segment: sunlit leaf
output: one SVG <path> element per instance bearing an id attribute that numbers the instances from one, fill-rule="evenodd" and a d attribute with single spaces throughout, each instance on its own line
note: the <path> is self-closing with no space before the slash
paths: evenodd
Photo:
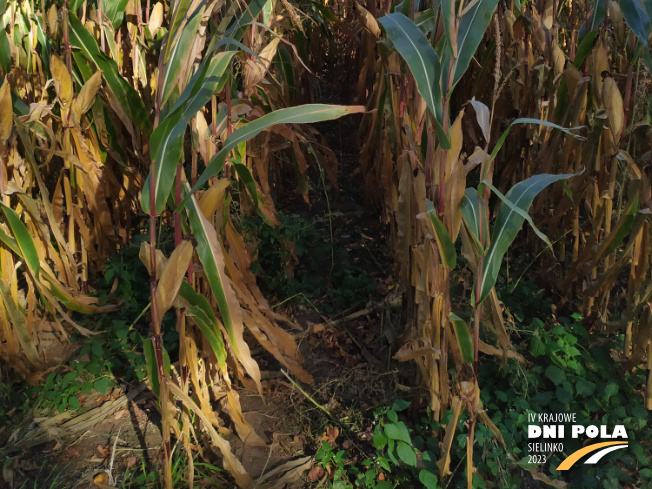
<path id="1" fill-rule="evenodd" d="M 40 261 L 38 253 L 31 234 L 16 212 L 2 203 L 0 206 L 5 216 L 7 222 L 13 234 L 17 244 L 21 251 L 22 255 L 29 268 L 38 281 L 40 270 Z"/>

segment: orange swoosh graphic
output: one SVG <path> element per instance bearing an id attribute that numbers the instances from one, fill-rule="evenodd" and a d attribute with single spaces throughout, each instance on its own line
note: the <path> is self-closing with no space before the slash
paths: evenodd
<path id="1" fill-rule="evenodd" d="M 627 445 L 627 442 L 621 441 L 613 441 L 611 442 L 603 442 L 590 445 L 578 450 L 567 457 L 557 468 L 558 471 L 570 469 L 579 459 L 588 454 L 601 448 L 605 447 L 619 444 L 623 445 Z"/>

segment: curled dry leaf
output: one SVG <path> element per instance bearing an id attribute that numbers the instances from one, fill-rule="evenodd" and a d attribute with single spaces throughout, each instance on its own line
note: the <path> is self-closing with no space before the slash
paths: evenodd
<path id="1" fill-rule="evenodd" d="M 276 54 L 280 40 L 280 38 L 276 36 L 268 45 L 264 47 L 256 58 L 249 58 L 246 63 L 244 69 L 245 91 L 245 95 L 250 96 L 254 93 L 255 88 L 258 83 L 260 83 L 266 74 Z"/>
<path id="2" fill-rule="evenodd" d="M 401 347 L 394 356 L 393 358 L 401 362 L 412 360 L 422 357 L 431 355 L 435 358 L 439 358 L 441 351 L 438 349 L 433 347 L 430 338 L 422 337 L 408 342 Z"/>
<path id="3" fill-rule="evenodd" d="M 308 474 L 309 479 L 313 482 L 316 482 L 322 478 L 325 472 L 324 471 L 322 467 L 316 466 L 311 469 Z"/>
<path id="4" fill-rule="evenodd" d="M 98 69 L 86 82 L 82 88 L 75 102 L 80 115 L 82 115 L 88 111 L 92 106 L 94 104 L 95 98 L 102 83 L 102 71 Z"/>
<path id="5" fill-rule="evenodd" d="M 52 54 L 50 60 L 50 70 L 52 74 L 55 86 L 55 90 L 59 98 L 64 106 L 68 106 L 72 100 L 73 92 L 72 80 L 69 72 L 64 62 L 56 54 Z"/>
<path id="6" fill-rule="evenodd" d="M 156 305 L 159 309 L 160 317 L 173 305 L 193 254 L 193 247 L 190 241 L 181 241 L 179 246 L 174 251 L 164 267 L 156 289 L 157 301 Z"/>

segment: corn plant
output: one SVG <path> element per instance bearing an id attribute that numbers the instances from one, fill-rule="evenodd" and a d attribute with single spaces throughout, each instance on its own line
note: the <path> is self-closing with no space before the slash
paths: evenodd
<path id="1" fill-rule="evenodd" d="M 577 195 L 586 192 L 586 166 L 581 164 L 552 166 L 558 159 L 552 152 L 564 145 L 567 162 L 586 141 L 587 162 L 597 154 L 590 152 L 603 137 L 611 143 L 623 134 L 622 98 L 613 77 L 603 74 L 607 55 L 598 53 L 603 62 L 598 80 L 604 80 L 596 90 L 605 107 L 595 115 L 595 129 L 587 136 L 579 133 L 586 122 L 581 104 L 563 104 L 571 81 L 573 91 L 589 87 L 575 67 L 585 62 L 596 38 L 596 29 L 605 17 L 598 1 L 584 30 L 571 31 L 571 36 L 585 36 L 571 55 L 576 62 L 566 62 L 554 29 L 558 28 L 552 1 L 544 19 L 532 4 L 514 4 L 511 10 L 495 13 L 497 2 L 474 2 L 441 2 L 433 9 L 417 10 L 406 2 L 378 20 L 385 33 L 374 68 L 381 73 L 372 86 L 361 77 L 359 88 L 369 92 L 368 106 L 379 109 L 367 117 L 360 161 L 370 187 L 381 185 L 388 190 L 382 195 L 385 212 L 394 234 L 401 274 L 408 298 L 413 300 L 411 340 L 394 356 L 399 360 L 415 360 L 430 391 L 430 405 L 436 419 L 448 408 L 453 409 L 453 420 L 446 432 L 439 466 L 442 477 L 449 475 L 450 451 L 456 421 L 465 405 L 472 419 L 467 442 L 467 481 L 471 488 L 473 432 L 477 415 L 490 427 L 494 425 L 481 408 L 477 383 L 478 351 L 524 360 L 512 351 L 500 304 L 494 288 L 504 255 L 526 219 L 555 257 L 552 243 L 534 222 L 552 232 L 554 243 L 560 242 L 559 230 L 548 227 L 550 220 L 540 214 L 541 198 L 528 215 L 535 196 L 551 183 L 574 176 L 565 187 L 554 188 L 555 202 L 561 201 L 557 222 L 573 207 L 578 217 Z M 513 83 L 513 100 L 527 103 L 515 108 L 525 115 L 512 121 L 489 152 L 496 119 L 506 107 L 496 103 L 506 87 L 501 73 L 514 61 L 506 55 L 521 57 L 530 89 L 521 91 Z M 472 330 L 450 307 L 450 275 L 457 262 L 455 244 L 459 235 L 462 243 L 461 251 L 476 276 L 471 299 L 474 321 Z M 499 167 L 498 153 L 515 126 L 525 131 L 548 150 L 541 166 L 516 172 L 514 155 Z M 595 247 L 587 247 L 583 263 L 591 256 L 591 269 L 619 247 L 634 223 L 642 172 L 638 169 L 629 172 L 640 182 L 630 189 L 631 203 L 595 255 Z M 464 157 L 464 107 L 452 123 L 450 113 L 451 101 L 459 92 L 492 93 L 491 108 L 473 98 L 468 104 L 473 107 L 481 137 L 471 134 L 475 148 L 470 156 Z M 554 118 L 555 106 L 530 103 L 531 93 L 539 94 L 541 83 L 559 87 L 556 101 L 559 113 L 580 115 L 574 118 Z M 617 268 L 588 290 L 604 294 L 630 256 L 628 247 Z M 360 22 L 365 27 L 364 36 L 380 38 L 381 31 L 373 16 L 359 6 Z M 553 66 L 538 77 L 532 70 L 534 48 Z M 480 77 L 474 79 L 463 76 L 473 56 L 481 60 Z M 497 339 L 499 349 L 483 342 L 480 338 L 481 321 Z M 630 6 L 627 16 L 635 32 L 650 24 L 635 15 Z M 501 201 L 492 230 L 489 200 L 493 192 Z M 452 393 L 447 372 L 450 355 L 459 374 Z M 465 189 L 467 176 L 477 166 L 479 171 L 479 187 Z M 608 205 L 602 209 L 594 208 L 601 222 L 613 222 L 612 212 Z M 616 160 L 635 164 L 626 153 L 605 148 Z M 480 44 L 488 27 L 494 40 L 483 50 Z M 510 26 L 511 44 L 503 43 L 501 26 Z M 632 240 L 641 232 L 646 218 L 640 215 Z M 402 59 L 412 76 L 401 80 Z M 367 60 L 377 58 L 373 51 L 363 53 Z M 516 31 L 519 23 L 529 25 L 529 30 Z M 572 2 L 571 17 L 576 16 L 577 2 Z M 644 346 L 638 348 L 636 361 L 640 362 Z M 649 336 L 643 332 L 642 345 L 648 345 Z M 505 195 L 497 186 L 512 187 Z M 618 4 L 610 2 L 611 11 L 618 12 Z M 624 20 L 617 29 L 624 30 Z"/>

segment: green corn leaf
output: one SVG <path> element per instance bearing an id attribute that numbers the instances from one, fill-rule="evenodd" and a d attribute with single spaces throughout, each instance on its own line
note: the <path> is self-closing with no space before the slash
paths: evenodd
<path id="1" fill-rule="evenodd" d="M 0 228 L 0 241 L 3 243 L 17 255 L 17 256 L 22 257 L 22 253 L 15 239 L 7 234 Z"/>
<path id="2" fill-rule="evenodd" d="M 55 279 L 46 273 L 41 274 L 43 289 L 49 291 L 53 296 L 57 298 L 62 305 L 71 310 L 85 314 L 93 314 L 112 311 L 117 309 L 120 305 L 97 306 L 84 301 L 82 301 L 71 295 L 69 291 L 64 287 Z"/>
<path id="3" fill-rule="evenodd" d="M 232 2 L 227 14 L 223 18 L 218 28 L 217 32 L 218 36 L 224 33 L 229 37 L 237 41 L 241 40 L 247 26 L 255 20 L 261 12 L 266 4 L 267 0 L 251 0 L 248 4 L 244 2 Z M 231 21 L 237 16 L 239 16 L 237 20 L 233 22 Z"/>
<path id="4" fill-rule="evenodd" d="M 176 173 L 176 168 L 182 156 L 184 135 L 189 121 L 210 99 L 213 93 L 217 91 L 224 79 L 224 75 L 228 68 L 235 51 L 229 51 L 216 54 L 205 66 L 205 70 L 201 68 L 186 87 L 173 111 L 157 126 L 150 139 L 150 156 L 156 163 L 155 181 L 156 213 L 162 212 L 173 185 Z M 141 201 L 144 212 L 150 213 L 150 175 L 147 179 L 143 188 Z"/>
<path id="5" fill-rule="evenodd" d="M 235 356 L 246 372 L 260 388 L 260 373 L 257 363 L 251 356 L 248 345 L 243 338 L 244 325 L 243 314 L 238 298 L 229 278 L 226 274 L 226 267 L 224 254 L 215 228 L 203 215 L 197 203 L 195 196 L 191 194 L 185 209 L 189 218 L 193 234 L 197 241 L 196 250 L 204 269 L 205 274 L 217 303 L 222 317 L 222 323 L 226 332 Z M 190 193 L 189 184 L 184 181 L 184 191 Z"/>
<path id="6" fill-rule="evenodd" d="M 447 269 L 451 270 L 455 268 L 456 264 L 456 251 L 453 243 L 446 228 L 437 215 L 436 211 L 432 202 L 428 201 L 426 204 L 427 213 L 434 227 L 436 240 L 443 262 Z"/>
<path id="7" fill-rule="evenodd" d="M 288 91 L 289 99 L 291 101 L 293 100 L 295 89 L 295 77 L 292 58 L 287 48 L 283 45 L 279 45 L 278 54 L 276 61 L 277 70 L 280 74 L 282 79 L 282 89 Z"/>
<path id="8" fill-rule="evenodd" d="M 460 22 L 457 39 L 458 56 L 455 63 L 455 67 L 453 73 L 452 84 L 450 90 L 455 86 L 467 69 L 483 37 L 498 3 L 498 0 L 478 0 L 473 7 L 464 14 Z"/>
<path id="9" fill-rule="evenodd" d="M 118 28 L 124 18 L 124 13 L 129 2 L 129 0 L 113 0 L 111 1 L 103 1 L 103 14 L 108 18 L 112 25 L 115 31 Z"/>
<path id="10" fill-rule="evenodd" d="M 583 128 L 583 126 L 568 128 L 543 120 L 531 118 L 518 118 L 511 123 L 503 133 L 497 142 L 490 156 L 490 162 L 494 159 L 499 151 L 502 147 L 513 126 L 519 124 L 536 124 L 560 130 L 569 135 L 581 141 L 585 141 L 585 138 L 575 132 Z M 486 178 L 486 174 L 482 174 L 482 179 Z M 487 163 L 486 167 L 487 169 L 491 166 Z"/>
<path id="11" fill-rule="evenodd" d="M 604 21 L 606 12 L 605 9 L 605 0 L 593 0 L 586 3 L 593 3 L 593 7 L 591 13 L 589 17 L 588 24 L 586 22 L 582 24 L 578 33 L 578 41 L 581 42 L 587 33 L 587 24 L 588 26 L 588 32 L 592 31 L 595 29 Z"/>
<path id="12" fill-rule="evenodd" d="M 598 37 L 600 29 L 596 29 L 589 32 L 582 40 L 578 47 L 573 64 L 578 69 L 583 65 L 586 59 L 592 50 Z"/>
<path id="13" fill-rule="evenodd" d="M 196 306 L 186 308 L 186 314 L 199 326 L 214 352 L 221 370 L 226 372 L 226 349 L 218 324 L 211 319 L 216 319 L 213 313 L 213 318 L 207 316 L 202 308 Z"/>
<path id="14" fill-rule="evenodd" d="M 148 338 L 143 341 L 143 349 L 146 362 L 146 367 L 152 388 L 155 395 L 159 398 L 160 388 L 160 381 L 158 373 L 158 369 L 155 351 L 152 338 Z M 168 353 L 163 346 L 163 357 L 164 371 L 167 376 L 170 372 L 170 359 Z"/>
<path id="15" fill-rule="evenodd" d="M 222 148 L 211 160 L 209 164 L 198 180 L 192 191 L 193 193 L 197 190 L 222 169 L 228 155 L 237 145 L 254 137 L 267 128 L 277 124 L 300 123 L 311 123 L 334 119 L 350 114 L 364 112 L 365 108 L 361 106 L 347 106 L 316 104 L 309 104 L 300 106 L 276 110 L 237 129 L 226 139 Z M 190 196 L 186 196 L 176 209 L 181 209 Z"/>
<path id="16" fill-rule="evenodd" d="M 545 242 L 551 251 L 553 251 L 552 244 L 549 240 L 547 236 L 538 229 L 534 223 L 531 217 L 527 212 L 513 204 L 508 198 L 488 181 L 483 179 L 483 183 L 490 187 L 491 190 L 499 197 L 502 202 L 528 222 L 535 233 L 541 240 Z"/>
<path id="17" fill-rule="evenodd" d="M 74 14 L 70 13 L 69 18 L 69 28 L 70 42 L 73 47 L 80 49 L 85 58 L 95 64 L 97 68 L 103 70 L 103 76 L 126 114 L 130 117 L 139 128 L 146 132 L 151 132 L 151 123 L 146 109 L 138 93 L 118 72 L 117 63 L 100 51 L 94 39 Z"/>
<path id="18" fill-rule="evenodd" d="M 451 26 L 456 22 L 457 13 L 454 0 L 441 0 L 441 5 L 440 7 L 442 20 L 446 39 L 445 48 L 450 56 L 457 56 L 458 52 L 453 52 L 453 47 L 452 43 L 448 41 L 452 36 Z M 459 50 L 459 45 L 456 49 Z"/>
<path id="19" fill-rule="evenodd" d="M 168 34 L 168 39 L 173 40 L 178 37 L 178 30 L 185 18 L 191 3 L 191 0 L 179 0 L 176 4 L 171 17 L 172 19 L 169 29 Z M 166 48 L 165 58 L 168 59 L 170 49 L 173 44 L 172 42 L 168 42 Z"/>
<path id="20" fill-rule="evenodd" d="M 488 224 L 486 219 L 482 218 L 481 212 L 484 212 L 484 203 L 482 203 L 482 210 L 480 203 L 478 194 L 476 189 L 472 187 L 465 189 L 465 194 L 463 198 L 461 208 L 464 221 L 481 255 L 484 251 L 481 244 L 480 231 L 484 226 L 483 234 L 486 242 L 486 237 L 489 236 Z"/>
<path id="21" fill-rule="evenodd" d="M 643 2 L 639 0 L 619 0 L 618 2 L 627 23 L 632 30 L 636 35 L 644 44 L 648 44 L 648 38 L 650 33 L 651 21 L 650 16 L 642 4 Z"/>
<path id="22" fill-rule="evenodd" d="M 253 200 L 255 205 L 258 206 L 261 200 L 257 190 L 256 184 L 251 173 L 247 167 L 239 161 L 233 161 L 232 165 L 236 171 L 240 179 L 244 184 Z"/>
<path id="23" fill-rule="evenodd" d="M 180 34 L 176 40 L 170 34 L 168 37 L 168 44 L 165 70 L 161 88 L 162 92 L 161 105 L 165 104 L 176 85 L 182 66 L 188 63 L 188 59 L 189 51 L 195 40 L 204 9 L 204 1 L 189 17 Z"/>
<path id="24" fill-rule="evenodd" d="M 401 13 L 393 13 L 384 16 L 378 20 L 383 26 L 389 38 L 398 52 L 407 64 L 415 80 L 418 90 L 435 120 L 435 128 L 443 149 L 450 149 L 450 141 L 441 124 L 443 119 L 442 102 L 441 75 L 440 61 L 438 55 L 425 36 L 411 20 Z"/>
<path id="25" fill-rule="evenodd" d="M 6 30 L 4 28 L 0 28 L 0 67 L 2 67 L 4 73 L 9 73 L 11 68 L 11 52 L 8 39 Z"/>
<path id="26" fill-rule="evenodd" d="M 179 291 L 179 296 L 187 305 L 186 313 L 195 321 L 202 331 L 209 342 L 218 360 L 219 365 L 222 370 L 226 369 L 226 360 L 227 354 L 222 334 L 219 328 L 219 323 L 211 306 L 206 297 L 194 290 L 185 279 Z"/>
<path id="27" fill-rule="evenodd" d="M 448 316 L 453 324 L 456 338 L 464 361 L 469 364 L 473 364 L 474 358 L 474 351 L 472 338 L 467 323 L 457 315 L 451 312 Z"/>
<path id="28" fill-rule="evenodd" d="M 234 333 L 234 314 L 237 314 L 235 321 L 241 321 L 240 312 L 236 304 L 232 309 L 228 295 L 233 297 L 234 293 L 226 276 L 224 259 L 215 229 L 202 214 L 194 195 L 191 194 L 185 209 L 189 218 L 192 231 L 197 241 L 196 250 L 213 293 L 217 302 L 222 317 L 222 321 L 234 349 L 234 353 L 238 356 L 236 340 Z M 190 193 L 189 183 L 184 182 L 186 193 Z"/>
<path id="29" fill-rule="evenodd" d="M 519 183 L 512 187 L 505 197 L 512 202 L 512 206 L 501 204 L 492 233 L 492 242 L 484 258 L 480 289 L 480 297 L 475 299 L 476 305 L 480 304 L 489 294 L 496 282 L 504 254 L 512 243 L 519 231 L 525 219 L 521 214 L 514 211 L 513 207 L 519 207 L 524 213 L 528 211 L 534 198 L 547 186 L 559 180 L 570 178 L 573 174 L 554 175 L 546 174 L 539 174 Z"/>
<path id="30" fill-rule="evenodd" d="M 37 250 L 31 235 L 27 228 L 18 215 L 13 209 L 2 204 L 0 206 L 6 218 L 7 223 L 11 229 L 17 244 L 20 249 L 23 258 L 36 279 L 38 280 L 40 271 L 40 261 Z"/>

